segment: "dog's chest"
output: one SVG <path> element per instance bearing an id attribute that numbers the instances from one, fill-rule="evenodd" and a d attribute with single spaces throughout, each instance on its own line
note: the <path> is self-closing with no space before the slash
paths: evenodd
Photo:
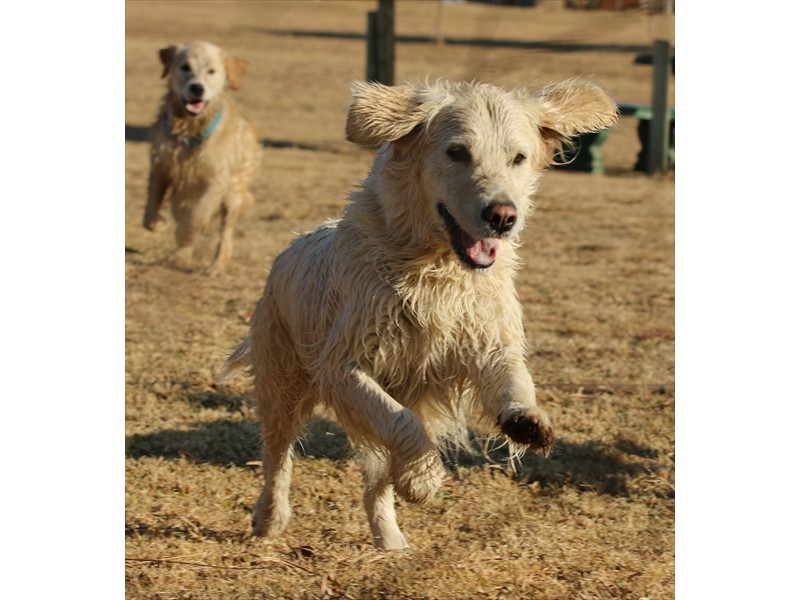
<path id="1" fill-rule="evenodd" d="M 158 161 L 172 183 L 172 193 L 179 196 L 187 195 L 196 197 L 205 192 L 211 183 L 220 178 L 220 172 L 226 168 L 223 162 L 218 160 L 215 156 L 212 139 L 205 141 L 202 145 L 195 147 L 187 145 L 176 139 L 172 139 L 159 150 Z"/>
<path id="2" fill-rule="evenodd" d="M 497 313 L 491 306 L 480 306 L 465 302 L 456 302 L 452 297 L 440 306 L 432 305 L 414 308 L 400 303 L 377 320 L 370 346 L 370 360 L 374 375 L 387 389 L 393 390 L 396 395 L 407 395 L 411 397 L 424 393 L 445 394 L 460 388 L 481 369 L 481 365 L 501 346 L 502 331 L 497 326 Z"/>
<path id="3" fill-rule="evenodd" d="M 229 158 L 218 150 L 220 136 L 223 132 L 223 124 L 210 131 L 207 125 L 180 121 L 171 124 L 167 114 L 162 114 L 156 124 L 153 132 L 154 142 L 151 147 L 152 159 L 160 169 L 170 171 L 173 180 L 192 178 L 193 179 L 206 179 L 217 170 L 224 167 Z"/>

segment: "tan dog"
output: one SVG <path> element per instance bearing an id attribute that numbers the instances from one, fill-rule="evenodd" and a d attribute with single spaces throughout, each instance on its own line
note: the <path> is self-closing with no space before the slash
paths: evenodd
<path id="1" fill-rule="evenodd" d="M 288 500 L 292 445 L 317 402 L 331 407 L 351 440 L 366 454 L 365 507 L 376 545 L 387 550 L 409 547 L 395 520 L 394 492 L 413 503 L 433 497 L 445 473 L 436 443 L 464 432 L 466 417 L 477 410 L 485 423 L 500 430 L 519 454 L 526 446 L 547 453 L 554 443 L 554 430 L 547 415 L 536 405 L 534 384 L 528 371 L 522 313 L 513 282 L 519 261 L 515 251 L 542 171 L 551 162 L 555 151 L 574 134 L 605 128 L 616 121 L 616 106 L 598 86 L 571 81 L 536 92 L 517 90 L 510 93 L 489 85 L 438 82 L 432 85 L 388 87 L 377 84 L 356 83 L 346 127 L 348 140 L 370 146 L 382 144 L 366 181 L 351 196 L 342 218 L 299 237 L 276 258 L 247 336 L 227 360 L 222 375 L 251 366 L 264 446 L 264 488 L 253 515 L 254 535 L 277 535 L 286 528 L 291 513 Z"/>
<path id="2" fill-rule="evenodd" d="M 234 102 L 226 93 L 226 89 L 239 90 L 248 65 L 246 61 L 223 53 L 218 47 L 206 42 L 197 41 L 183 45 L 164 48 L 159 54 L 163 67 L 162 77 L 168 77 L 168 90 L 151 133 L 150 170 L 147 205 L 144 220 L 145 227 L 153 232 L 164 219 L 158 214 L 164 201 L 169 196 L 176 227 L 175 235 L 178 248 L 172 258 L 173 264 L 184 269 L 191 265 L 194 244 L 215 216 L 221 212 L 222 230 L 216 256 L 207 273 L 215 275 L 223 272 L 232 255 L 234 228 L 243 211 L 255 201 L 248 189 L 260 165 L 261 149 L 252 125 L 240 115 Z"/>

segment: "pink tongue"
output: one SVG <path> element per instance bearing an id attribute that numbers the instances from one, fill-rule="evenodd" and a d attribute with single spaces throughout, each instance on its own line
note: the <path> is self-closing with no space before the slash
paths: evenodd
<path id="1" fill-rule="evenodd" d="M 476 242 L 466 248 L 466 252 L 470 259 L 475 263 L 482 266 L 490 266 L 495 260 L 497 255 L 499 244 L 499 240 L 492 238 L 475 241 Z"/>
<path id="2" fill-rule="evenodd" d="M 193 103 L 187 103 L 187 109 L 191 112 L 196 114 L 202 111 L 206 103 L 205 101 L 201 101 Z"/>

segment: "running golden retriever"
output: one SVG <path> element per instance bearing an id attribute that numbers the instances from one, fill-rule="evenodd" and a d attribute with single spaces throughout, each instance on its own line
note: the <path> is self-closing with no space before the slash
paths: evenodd
<path id="1" fill-rule="evenodd" d="M 436 442 L 459 437 L 472 413 L 507 437 L 516 453 L 527 447 L 547 453 L 554 443 L 554 430 L 546 413 L 536 404 L 534 384 L 527 366 L 522 310 L 514 286 L 519 235 L 530 212 L 540 174 L 553 160 L 554 153 L 575 134 L 603 129 L 616 121 L 617 107 L 603 90 L 589 82 L 571 81 L 534 91 L 505 91 L 491 85 L 441 82 L 390 87 L 372 83 L 356 83 L 346 125 L 347 139 L 365 146 L 380 146 L 368 177 L 352 195 L 342 217 L 295 239 L 275 260 L 252 321 L 250 333 L 227 358 L 222 377 L 249 366 L 255 377 L 255 392 L 263 442 L 264 488 L 253 512 L 254 535 L 280 535 L 290 519 L 289 492 L 293 444 L 317 402 L 332 407 L 351 441 L 362 449 L 366 460 L 364 502 L 375 545 L 396 551 L 409 546 L 396 521 L 393 493 L 410 502 L 426 501 L 435 494 L 445 473 Z"/>
<path id="2" fill-rule="evenodd" d="M 159 212 L 165 199 L 170 198 L 172 213 L 176 224 L 175 235 L 178 248 L 170 260 L 179 268 L 190 268 L 195 243 L 216 215 L 221 214 L 222 225 L 221 236 L 214 261 L 207 271 L 211 275 L 222 274 L 232 256 L 234 228 L 241 215 L 254 201 L 249 187 L 260 165 L 261 149 L 252 125 L 241 115 L 226 89 L 239 90 L 249 64 L 245 60 L 226 54 L 219 48 L 207 42 L 197 41 L 162 49 L 159 54 L 163 67 L 162 77 L 168 77 L 168 90 L 151 133 L 150 168 L 147 203 L 143 225 L 152 232 L 164 221 Z"/>

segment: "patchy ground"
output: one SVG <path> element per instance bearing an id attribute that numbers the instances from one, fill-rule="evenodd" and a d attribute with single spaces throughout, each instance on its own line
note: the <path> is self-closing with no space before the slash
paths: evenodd
<path id="1" fill-rule="evenodd" d="M 271 542 L 249 541 L 250 510 L 260 488 L 258 435 L 246 377 L 222 388 L 214 380 L 225 354 L 247 331 L 247 314 L 260 295 L 272 258 L 296 235 L 341 212 L 349 189 L 368 172 L 371 155 L 343 141 L 349 82 L 364 76 L 366 14 L 377 2 L 130 2 L 126 9 L 126 595 L 130 598 L 674 598 L 674 182 L 671 176 L 649 177 L 631 172 L 638 148 L 635 121 L 623 119 L 605 145 L 607 172 L 604 176 L 553 171 L 544 176 L 535 214 L 524 236 L 519 287 L 532 349 L 530 364 L 543 403 L 558 427 L 558 443 L 550 459 L 528 455 L 516 475 L 504 469 L 500 452 L 493 462 L 460 456 L 439 495 L 427 506 L 399 506 L 399 522 L 415 548 L 409 553 L 385 554 L 373 549 L 361 501 L 361 477 L 340 428 L 321 413 L 298 449 L 291 500 L 296 514 L 285 537 Z M 264 169 L 254 188 L 258 204 L 240 226 L 230 272 L 219 280 L 172 269 L 164 263 L 173 247 L 171 227 L 152 235 L 142 228 L 147 172 L 147 144 L 142 140 L 164 89 L 156 52 L 165 45 L 196 38 L 206 39 L 250 61 L 252 67 L 238 98 L 264 143 Z M 503 85 L 540 84 L 577 75 L 594 75 L 618 101 L 649 102 L 651 67 L 632 64 L 637 47 L 671 36 L 672 20 L 638 13 L 564 11 L 546 4 L 536 9 L 443 3 L 441 32 L 451 42 L 473 39 L 552 42 L 550 48 L 512 44 L 496 47 L 464 43 L 403 42 L 397 45 L 397 80 L 427 76 L 472 79 Z M 400 36 L 435 37 L 438 2 L 398 2 L 395 26 Z M 214 243 L 202 255 L 210 261 Z"/>

